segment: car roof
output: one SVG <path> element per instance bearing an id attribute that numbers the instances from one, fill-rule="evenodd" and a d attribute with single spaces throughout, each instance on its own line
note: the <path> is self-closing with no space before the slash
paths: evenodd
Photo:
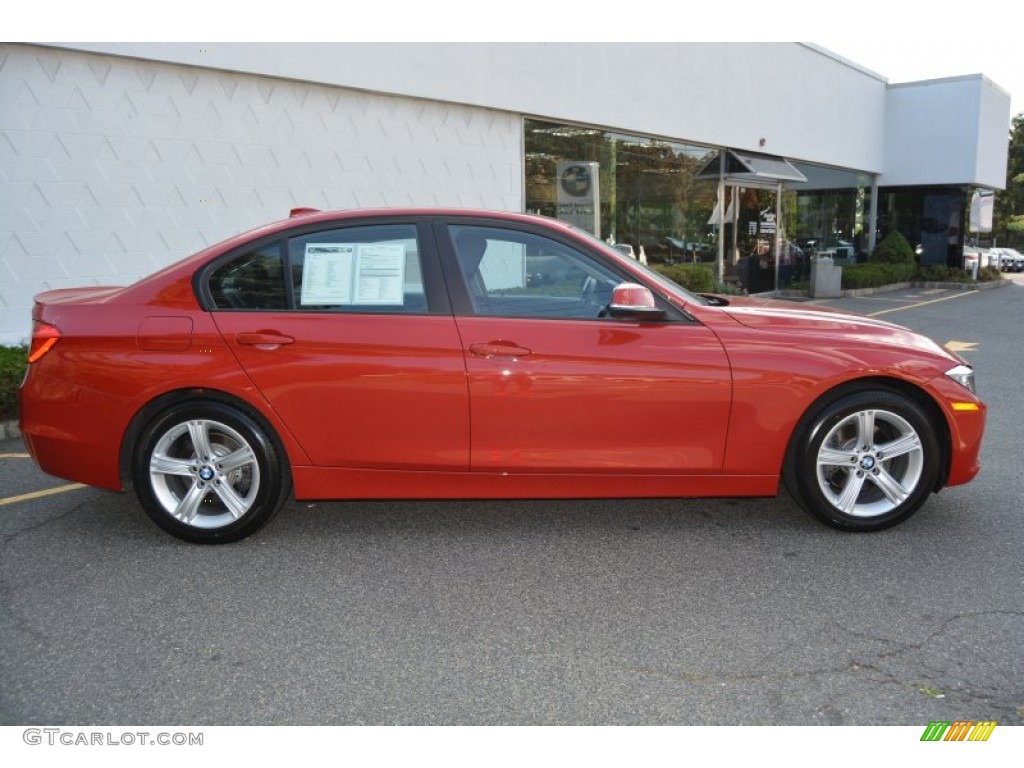
<path id="1" fill-rule="evenodd" d="M 484 219 L 494 222 L 531 223 L 568 232 L 574 230 L 571 225 L 563 221 L 540 215 L 508 211 L 447 207 L 407 207 L 322 210 L 307 207 L 292 208 L 289 217 L 234 234 L 199 251 L 186 256 L 143 278 L 129 286 L 125 286 L 123 290 L 142 293 L 149 290 L 150 286 L 160 286 L 167 280 L 189 275 L 197 266 L 217 256 L 261 238 L 275 235 L 297 227 L 376 218 L 421 218 L 425 217 L 475 219 Z"/>
<path id="2" fill-rule="evenodd" d="M 211 248 L 225 250 L 262 236 L 271 235 L 294 227 L 312 224 L 338 222 L 357 219 L 395 217 L 484 218 L 488 220 L 538 224 L 570 231 L 574 228 L 566 222 L 546 216 L 509 211 L 447 207 L 405 207 L 325 210 L 305 207 L 292 208 L 289 216 L 233 235 L 215 244 Z"/>
<path id="3" fill-rule="evenodd" d="M 558 226 L 568 229 L 572 227 L 565 222 L 548 216 L 512 211 L 448 207 L 394 207 L 388 208 L 346 209 L 324 210 L 309 208 L 293 208 L 288 218 L 269 225 L 279 224 L 284 225 L 298 221 L 307 222 L 342 220 L 353 218 L 405 216 L 414 217 L 475 217 L 513 221 L 532 222 Z"/>

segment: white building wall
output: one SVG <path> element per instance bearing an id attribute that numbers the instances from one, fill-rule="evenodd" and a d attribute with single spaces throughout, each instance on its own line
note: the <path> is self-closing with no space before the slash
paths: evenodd
<path id="1" fill-rule="evenodd" d="M 886 79 L 822 49 L 801 43 L 203 43 L 68 43 L 71 47 L 303 80 L 484 107 L 695 142 L 764 152 L 808 161 L 874 172 L 882 171 Z"/>
<path id="2" fill-rule="evenodd" d="M 602 126 L 626 132 L 757 151 L 881 176 L 882 185 L 972 184 L 1002 188 L 1010 97 L 981 76 L 888 87 L 884 78 L 815 46 L 797 43 L 525 44 L 274 44 L 71 43 L 56 45 L 0 44 L 0 344 L 27 338 L 32 295 L 44 289 L 87 284 L 122 284 L 230 235 L 281 217 L 293 206 L 332 208 L 409 205 L 448 205 L 520 210 L 522 205 L 522 115 Z"/>
<path id="3" fill-rule="evenodd" d="M 883 186 L 968 184 L 1001 189 L 1005 187 L 1010 117 L 1010 95 L 979 74 L 894 85 L 889 87 L 886 109 L 885 169 L 878 182 Z"/>
<path id="4" fill-rule="evenodd" d="M 416 205 L 445 205 L 517 210 L 522 209 L 521 118 L 508 112 L 389 96 L 281 79 L 26 45 L 0 44 L 0 343 L 17 343 L 29 337 L 32 295 L 44 290 L 81 285 L 124 284 L 233 234 L 286 216 L 292 206 L 333 208 Z"/>
<path id="5" fill-rule="evenodd" d="M 1009 130 L 1011 119 L 1011 95 L 984 77 L 979 75 L 981 80 L 978 112 L 979 140 L 975 173 L 976 185 L 1005 190 L 1009 155 Z"/>

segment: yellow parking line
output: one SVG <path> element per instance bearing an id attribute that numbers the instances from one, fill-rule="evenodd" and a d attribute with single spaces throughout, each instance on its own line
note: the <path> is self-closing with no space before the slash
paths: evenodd
<path id="1" fill-rule="evenodd" d="M 57 487 L 4 498 L 0 498 L 0 506 L 3 506 L 29 500 L 48 496 L 66 492 L 86 487 L 84 484 L 75 483 Z"/>
<path id="2" fill-rule="evenodd" d="M 952 299 L 980 292 L 977 289 L 930 300 L 915 303 L 904 306 L 882 310 L 868 314 L 867 316 L 872 317 L 883 315 L 889 313 L 901 311 L 927 305 Z"/>
<path id="3" fill-rule="evenodd" d="M 30 454 L 26 453 L 0 453 L 0 459 L 5 458 L 30 458 Z"/>

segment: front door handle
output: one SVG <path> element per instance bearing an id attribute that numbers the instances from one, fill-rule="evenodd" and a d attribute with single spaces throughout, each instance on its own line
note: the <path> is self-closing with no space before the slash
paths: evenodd
<path id="1" fill-rule="evenodd" d="M 473 355 L 489 359 L 515 359 L 532 354 L 532 350 L 518 345 L 512 342 L 501 340 L 484 343 L 474 343 L 469 346 L 469 350 Z"/>
<path id="2" fill-rule="evenodd" d="M 271 331 L 263 331 L 259 332 L 240 333 L 236 335 L 235 339 L 237 343 L 241 345 L 252 346 L 262 349 L 274 349 L 282 345 L 291 344 L 296 340 L 292 337 Z"/>

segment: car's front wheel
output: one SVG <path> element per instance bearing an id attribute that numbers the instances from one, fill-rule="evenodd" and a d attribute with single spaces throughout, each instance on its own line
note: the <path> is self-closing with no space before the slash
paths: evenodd
<path id="1" fill-rule="evenodd" d="M 250 415 L 232 406 L 217 402 L 191 402 L 168 409 L 152 420 L 142 432 L 133 456 L 132 469 L 135 491 L 146 512 L 161 528 L 179 538 L 198 543 L 227 543 L 246 537 L 268 522 L 284 504 L 290 491 L 290 477 L 283 453 L 272 434 Z"/>
<path id="2" fill-rule="evenodd" d="M 857 531 L 872 531 L 887 528 L 906 520 L 920 507 L 935 486 L 941 458 L 939 440 L 927 414 L 912 400 L 898 393 L 884 390 L 853 393 L 827 404 L 812 417 L 797 436 L 787 461 L 786 482 L 796 499 L 809 514 L 836 528 Z"/>

